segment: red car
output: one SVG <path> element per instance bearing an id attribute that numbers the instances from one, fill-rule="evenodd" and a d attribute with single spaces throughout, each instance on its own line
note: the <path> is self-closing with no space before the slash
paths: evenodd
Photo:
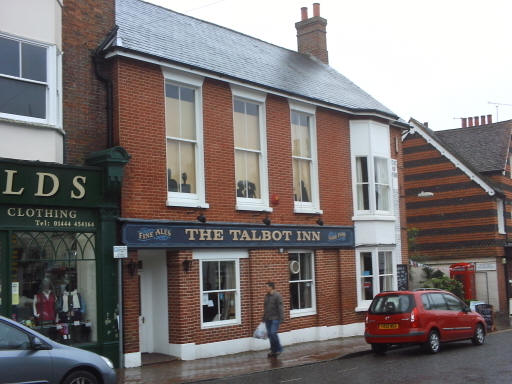
<path id="1" fill-rule="evenodd" d="M 379 293 L 373 300 L 369 308 L 365 324 L 365 340 L 372 346 L 372 350 L 378 354 L 384 354 L 390 345 L 403 344 L 422 344 L 429 353 L 437 353 L 440 349 L 440 343 L 445 342 L 469 339 L 476 345 L 484 344 L 486 333 L 485 321 L 481 315 L 472 311 L 464 302 L 454 295 L 447 291 L 432 289 L 422 289 L 414 291 L 396 291 Z"/>

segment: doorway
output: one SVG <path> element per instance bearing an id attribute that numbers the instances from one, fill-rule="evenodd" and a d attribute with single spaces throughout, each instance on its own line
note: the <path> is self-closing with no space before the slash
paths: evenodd
<path id="1" fill-rule="evenodd" d="M 142 362 L 149 361 L 159 360 L 157 354 L 169 356 L 168 297 L 167 259 L 165 250 L 140 250 L 138 254 L 139 263 L 140 295 L 139 338 L 140 350 L 142 357 Z"/>

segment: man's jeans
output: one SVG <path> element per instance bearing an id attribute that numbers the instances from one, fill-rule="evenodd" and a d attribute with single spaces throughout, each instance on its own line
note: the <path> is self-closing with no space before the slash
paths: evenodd
<path id="1" fill-rule="evenodd" d="M 279 340 L 278 333 L 280 322 L 279 320 L 266 320 L 265 323 L 270 343 L 271 351 L 273 353 L 281 353 L 282 351 L 282 347 Z"/>

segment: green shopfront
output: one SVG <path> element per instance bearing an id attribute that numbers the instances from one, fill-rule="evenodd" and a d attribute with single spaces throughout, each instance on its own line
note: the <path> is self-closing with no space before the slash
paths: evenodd
<path id="1" fill-rule="evenodd" d="M 117 147 L 108 150 L 94 153 L 87 160 L 88 166 L 80 167 L 37 162 L 0 159 L 0 314 L 13 319 L 61 343 L 94 351 L 110 358 L 118 365 L 119 348 L 117 282 L 117 271 L 111 248 L 116 244 L 117 230 L 116 221 L 119 215 L 119 197 L 123 168 L 129 158 L 124 149 Z"/>

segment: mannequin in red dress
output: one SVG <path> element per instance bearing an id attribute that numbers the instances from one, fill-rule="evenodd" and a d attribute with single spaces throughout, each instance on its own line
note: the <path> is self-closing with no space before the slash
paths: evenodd
<path id="1" fill-rule="evenodd" d="M 51 284 L 50 279 L 44 278 L 41 287 L 41 291 L 34 296 L 33 307 L 33 313 L 39 324 L 46 323 L 51 323 L 55 322 L 56 318 L 56 298 L 54 293 L 50 290 Z"/>

